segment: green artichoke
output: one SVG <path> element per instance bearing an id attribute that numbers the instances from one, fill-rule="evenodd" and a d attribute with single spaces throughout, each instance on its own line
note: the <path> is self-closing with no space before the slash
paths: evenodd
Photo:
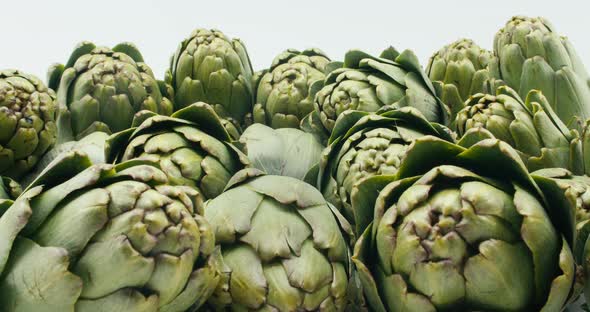
<path id="1" fill-rule="evenodd" d="M 269 69 L 262 74 L 255 84 L 254 88 L 255 94 L 255 104 L 253 110 L 253 122 L 265 124 L 273 128 L 298 128 L 303 118 L 313 110 L 313 94 L 309 92 L 311 85 L 317 81 L 323 81 L 325 77 L 325 70 L 330 60 L 323 52 L 317 49 L 309 49 L 302 52 L 290 48 L 277 56 Z"/>
<path id="2" fill-rule="evenodd" d="M 205 102 L 213 106 L 218 115 L 231 123 L 223 122 L 232 136 L 236 131 L 240 132 L 245 123 L 246 117 L 252 110 L 253 95 L 251 83 L 253 72 L 249 57 L 243 43 L 238 39 L 229 39 L 220 30 L 195 29 L 189 37 L 180 43 L 176 52 L 172 57 L 170 67 L 166 74 L 166 80 L 175 90 L 174 104 L 177 110 L 200 101 Z"/>
<path id="3" fill-rule="evenodd" d="M 222 254 L 219 267 L 223 267 L 221 282 L 208 302 L 214 310 L 251 311 L 343 311 L 346 307 L 348 282 L 350 274 L 349 259 L 349 250 L 345 239 L 347 226 L 316 189 L 302 181 L 289 177 L 264 175 L 256 169 L 252 168 L 241 171 L 233 177 L 226 191 L 205 206 L 205 217 L 213 229 Z"/>
<path id="4" fill-rule="evenodd" d="M 55 144 L 57 134 L 56 119 L 57 107 L 55 93 L 46 87 L 42 81 L 35 77 L 16 70 L 0 70 L 0 175 L 11 177 L 15 179 L 19 179 L 35 167 L 40 158 Z"/>
<path id="5" fill-rule="evenodd" d="M 91 165 L 90 159 L 82 153 L 70 152 L 57 159 L 51 167 L 31 185 L 0 218 L 0 230 L 3 240 L 0 246 L 0 300 L 4 312 L 107 311 L 148 312 L 181 311 L 201 305 L 210 295 L 221 278 L 215 265 L 220 250 L 216 249 L 212 230 L 194 203 L 196 192 L 188 187 L 169 185 L 166 175 L 158 167 L 145 162 L 135 161 L 114 165 Z"/>
<path id="6" fill-rule="evenodd" d="M 489 64 L 492 75 L 503 80 L 523 98 L 533 89 L 540 90 L 546 96 L 554 111 L 568 127 L 578 129 L 583 121 L 590 117 L 590 98 L 589 77 L 583 64 L 568 39 L 559 35 L 548 21 L 542 18 L 531 18 L 523 16 L 515 16 L 496 35 L 494 41 L 494 53 L 496 57 L 494 61 Z"/>
<path id="7" fill-rule="evenodd" d="M 458 134 L 466 140 L 471 140 L 471 136 L 488 137 L 494 137 L 508 143 L 515 148 L 530 171 L 538 170 L 544 168 L 558 167 L 567 168 L 577 174 L 583 174 L 585 170 L 581 138 L 576 130 L 570 130 L 554 113 L 546 97 L 540 91 L 534 90 L 529 92 L 524 102 L 515 91 L 506 86 L 502 86 L 497 89 L 495 94 L 476 94 L 465 103 L 466 107 L 458 113 L 456 125 Z"/>
<path id="8" fill-rule="evenodd" d="M 565 305 L 576 297 L 575 274 L 577 269 L 571 249 L 574 225 L 569 218 L 572 208 L 562 194 L 546 194 L 541 192 L 517 154 L 507 143 L 493 139 L 485 140 L 467 149 L 433 137 L 426 137 L 414 141 L 395 177 L 372 177 L 361 183 L 362 197 L 359 204 L 374 208 L 374 220 L 356 243 L 352 260 L 359 271 L 369 304 L 376 311 L 562 311 Z M 561 196 L 560 200 L 547 195 Z"/>
<path id="9" fill-rule="evenodd" d="M 122 43 L 111 49 L 104 47 L 97 47 L 91 42 L 82 42 L 74 50 L 68 61 L 65 65 L 57 64 L 51 67 L 48 74 L 49 86 L 56 90 L 60 112 L 58 116 L 59 129 L 58 142 L 64 142 L 78 140 L 91 133 L 101 131 L 109 134 L 130 128 L 135 113 L 142 110 L 146 110 L 165 115 L 171 115 L 173 108 L 171 101 L 166 97 L 168 90 L 163 83 L 156 80 L 150 68 L 144 63 L 142 55 L 134 45 L 129 43 Z"/>
<path id="10" fill-rule="evenodd" d="M 443 102 L 450 107 L 451 115 L 451 121 L 454 121 L 457 113 L 464 107 L 464 103 L 470 96 L 484 91 L 485 82 L 490 78 L 490 74 L 488 70 L 488 64 L 492 58 L 492 52 L 481 48 L 470 39 L 461 39 L 442 48 L 432 56 L 426 69 L 426 73 L 432 81 L 438 94 Z"/>
<path id="11" fill-rule="evenodd" d="M 239 142 L 244 152 L 248 157 L 252 166 L 270 175 L 290 176 L 304 181 L 310 175 L 309 179 L 313 179 L 313 175 L 323 150 L 324 146 L 317 141 L 314 136 L 297 129 L 288 128 L 274 129 L 261 124 L 253 124 L 244 131 L 240 138 Z"/>
<path id="12" fill-rule="evenodd" d="M 333 70 L 328 74 L 324 81 L 315 83 L 312 87 L 312 91 L 315 95 L 314 106 L 315 110 L 302 121 L 302 128 L 315 133 L 322 130 L 324 136 L 329 137 L 339 115 L 348 110 L 355 110 L 369 112 L 375 112 L 386 106 L 390 106 L 399 108 L 408 106 L 415 108 L 423 114 L 427 120 L 444 124 L 448 122 L 448 108 L 437 98 L 432 84 L 422 69 L 416 56 L 412 51 L 406 50 L 400 53 L 390 46 L 378 58 L 357 50 L 352 50 L 346 53 L 342 67 Z"/>
<path id="13" fill-rule="evenodd" d="M 247 157 L 231 144 L 229 135 L 221 123 L 219 118 L 208 104 L 198 102 L 176 112 L 171 117 L 149 114 L 139 114 L 134 122 L 134 127 L 111 136 L 106 144 L 106 159 L 108 163 L 118 163 L 133 159 L 147 160 L 158 164 L 167 175 L 170 184 L 188 186 L 199 192 L 197 196 L 201 205 L 203 201 L 213 198 L 222 193 L 232 175 L 249 164 Z"/>
<path id="14" fill-rule="evenodd" d="M 352 201 L 358 185 L 363 180 L 371 176 L 384 175 L 395 175 L 408 148 L 415 139 L 428 135 L 433 135 L 453 142 L 453 137 L 448 129 L 438 124 L 428 122 L 424 116 L 417 110 L 410 106 L 377 114 L 357 111 L 347 111 L 342 113 L 335 126 L 329 141 L 329 145 L 322 154 L 319 171 L 318 187 L 322 192 L 327 200 L 337 207 L 350 222 L 356 225 L 356 233 L 360 234 L 372 219 L 373 211 L 357 211 L 353 208 Z"/>

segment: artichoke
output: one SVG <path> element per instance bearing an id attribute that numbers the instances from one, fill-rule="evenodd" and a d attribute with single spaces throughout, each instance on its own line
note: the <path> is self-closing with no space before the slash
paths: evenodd
<path id="1" fill-rule="evenodd" d="M 163 83 L 157 81 L 149 67 L 144 63 L 142 55 L 134 45 L 129 43 L 122 43 L 111 49 L 104 47 L 97 47 L 91 42 L 82 42 L 74 50 L 68 61 L 65 65 L 57 64 L 51 67 L 48 74 L 49 86 L 56 90 L 59 107 L 58 121 L 59 125 L 58 142 L 64 142 L 78 140 L 91 133 L 101 131 L 109 134 L 130 128 L 135 113 L 142 110 L 146 110 L 165 115 L 171 115 L 173 107 L 171 101 L 166 97 L 168 90 Z"/>
<path id="2" fill-rule="evenodd" d="M 329 137 L 339 115 L 348 110 L 355 110 L 369 112 L 375 112 L 386 106 L 401 108 L 407 106 L 415 108 L 423 114 L 427 120 L 444 124 L 448 123 L 448 108 L 437 98 L 432 84 L 422 69 L 416 56 L 412 51 L 406 50 L 400 53 L 390 46 L 378 58 L 357 50 L 352 50 L 346 53 L 342 67 L 332 70 L 327 76 L 323 82 L 318 82 L 312 85 L 312 91 L 315 95 L 314 106 L 315 110 L 302 121 L 302 128 L 315 133 L 324 131 L 315 135 Z"/>
<path id="3" fill-rule="evenodd" d="M 322 81 L 325 77 L 325 70 L 330 60 L 323 52 L 317 49 L 309 49 L 302 52 L 290 49 L 277 56 L 268 71 L 261 75 L 254 86 L 255 96 L 255 104 L 253 108 L 253 122 L 265 124 L 273 128 L 298 128 L 303 118 L 313 110 L 313 96 L 310 92 L 311 85 L 317 81 Z"/>
<path id="4" fill-rule="evenodd" d="M 467 149 L 433 137 L 425 137 L 415 141 L 394 177 L 372 177 L 361 183 L 362 197 L 358 202 L 374 209 L 374 221 L 357 242 L 352 259 L 359 271 L 369 304 L 376 311 L 560 311 L 578 295 L 574 292 L 576 267 L 571 248 L 574 224 L 569 219 L 571 208 L 563 194 L 552 194 L 562 198 L 552 198 L 540 191 L 517 154 L 508 144 L 494 139 L 484 140 Z"/>
<path id="5" fill-rule="evenodd" d="M 346 307 L 349 272 L 349 252 L 345 238 L 347 226 L 323 198 L 319 192 L 310 185 L 290 177 L 264 175 L 255 168 L 242 170 L 235 175 L 224 193 L 206 204 L 205 217 L 213 229 L 222 254 L 218 266 L 222 268 L 221 282 L 207 303 L 215 310 L 252 311 L 343 311 Z"/>
<path id="6" fill-rule="evenodd" d="M 240 138 L 239 142 L 244 152 L 248 157 L 252 166 L 270 175 L 290 176 L 302 180 L 310 179 L 314 185 L 314 172 L 317 180 L 317 175 L 316 171 L 318 162 L 324 146 L 317 141 L 314 136 L 297 129 L 288 128 L 274 129 L 261 124 L 253 124 L 244 131 Z"/>
<path id="7" fill-rule="evenodd" d="M 590 90 L 588 82 L 589 78 L 585 68 L 572 45 L 567 38 L 559 36 L 554 27 L 545 19 L 515 16 L 496 35 L 494 41 L 494 48 L 495 60 L 490 63 L 490 70 L 493 76 L 504 80 L 506 84 L 518 92 L 521 97 L 526 97 L 530 90 L 535 89 L 540 90 L 546 96 L 555 112 L 568 127 L 579 129 L 581 122 L 590 117 Z"/>
<path id="8" fill-rule="evenodd" d="M 484 91 L 485 82 L 491 77 L 487 68 L 488 64 L 492 58 L 492 52 L 481 48 L 471 40 L 467 39 L 461 39 L 442 48 L 432 56 L 426 69 L 426 73 L 432 81 L 442 101 L 449 106 L 451 113 L 451 121 L 454 121 L 457 113 L 464 107 L 464 103 L 470 96 Z"/>
<path id="9" fill-rule="evenodd" d="M 0 246 L 0 300 L 4 312 L 104 311 L 149 312 L 177 311 L 182 312 L 202 304 L 215 288 L 221 278 L 214 265 L 220 250 L 216 249 L 212 230 L 194 203 L 195 191 L 186 187 L 169 185 L 166 175 L 158 167 L 145 162 L 135 161 L 114 165 L 91 165 L 90 159 L 82 153 L 74 151 L 63 155 L 19 197 L 0 219 L 0 230 L 3 240 Z"/>
<path id="10" fill-rule="evenodd" d="M 329 141 L 330 145 L 326 148 L 322 154 L 319 171 L 318 187 L 329 202 L 336 206 L 350 222 L 356 225 L 356 231 L 359 235 L 372 219 L 373 211 L 357 211 L 353 209 L 352 201 L 358 185 L 361 181 L 371 176 L 384 175 L 395 175 L 409 146 L 415 139 L 428 135 L 433 135 L 453 142 L 453 137 L 448 129 L 438 124 L 428 122 L 424 116 L 416 109 L 409 107 L 405 107 L 398 110 L 392 110 L 379 114 L 356 111 L 348 111 L 343 113 L 337 121 Z"/>
<path id="11" fill-rule="evenodd" d="M 176 52 L 172 57 L 170 67 L 166 74 L 166 80 L 175 90 L 174 104 L 177 110 L 200 101 L 205 102 L 213 106 L 217 114 L 225 120 L 224 125 L 232 135 L 241 130 L 245 123 L 246 116 L 251 113 L 252 107 L 253 95 L 251 83 L 253 72 L 249 57 L 243 43 L 238 39 L 229 39 L 220 30 L 195 29 L 189 37 L 180 43 Z"/>
<path id="12" fill-rule="evenodd" d="M 56 119 L 57 107 L 55 93 L 46 87 L 42 81 L 35 77 L 16 70 L 0 70 L 0 175 L 11 177 L 18 180 L 25 174 L 32 170 L 42 156 L 55 144 L 57 134 Z"/>
<path id="13" fill-rule="evenodd" d="M 233 174 L 245 167 L 249 163 L 247 157 L 232 145 L 228 143 L 230 139 L 229 135 L 221 123 L 219 118 L 210 106 L 201 101 L 176 112 L 171 117 L 156 115 L 146 112 L 139 114 L 134 122 L 134 127 L 111 136 L 107 141 L 105 151 L 107 163 L 118 163 L 133 159 L 139 159 L 158 163 L 168 177 L 170 184 L 187 186 L 192 188 L 198 192 L 197 196 L 200 204 L 207 199 L 213 198 L 221 193 Z"/>
<path id="14" fill-rule="evenodd" d="M 457 114 L 457 133 L 465 140 L 471 140 L 472 136 L 487 137 L 494 137 L 508 143 L 515 148 L 530 171 L 534 171 L 544 168 L 558 167 L 567 168 L 577 174 L 583 174 L 585 170 L 584 165 L 582 147 L 582 141 L 577 131 L 568 129 L 566 125 L 555 115 L 546 97 L 540 91 L 534 90 L 529 92 L 524 102 L 515 91 L 505 86 L 500 86 L 494 94 L 476 94 L 465 103 L 466 107 Z"/>

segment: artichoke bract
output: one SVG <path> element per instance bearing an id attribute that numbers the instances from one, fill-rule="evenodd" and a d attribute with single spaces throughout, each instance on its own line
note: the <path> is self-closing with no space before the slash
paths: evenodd
<path id="1" fill-rule="evenodd" d="M 213 229 L 222 254 L 218 266 L 222 268 L 222 280 L 208 303 L 214 310 L 251 311 L 345 311 L 349 276 L 349 253 L 346 241 L 346 225 L 315 188 L 308 184 L 290 177 L 264 175 L 255 168 L 242 170 L 233 177 L 226 191 L 205 206 L 205 217 Z"/>
<path id="2" fill-rule="evenodd" d="M 142 56 L 138 49 L 131 43 L 122 43 L 113 48 L 99 47 L 89 42 L 82 42 L 74 50 L 66 65 L 56 64 L 51 67 L 48 73 L 49 86 L 57 92 L 59 111 L 58 117 L 59 129 L 58 139 L 59 143 L 80 139 L 93 132 L 100 131 L 110 134 L 124 130 L 130 127 L 135 113 L 143 110 L 147 110 L 164 115 L 170 115 L 173 110 L 172 102 L 166 97 L 168 90 L 163 83 L 156 80 L 150 68 L 145 64 Z"/>
<path id="3" fill-rule="evenodd" d="M 265 124 L 273 128 L 298 128 L 303 118 L 313 110 L 313 95 L 310 91 L 311 85 L 317 81 L 322 81 L 325 77 L 325 71 L 330 59 L 321 51 L 317 49 L 309 49 L 301 52 L 293 49 L 289 49 L 277 56 L 268 70 L 263 73 L 254 85 L 255 99 L 255 104 L 253 108 L 253 122 Z"/>
<path id="4" fill-rule="evenodd" d="M 573 249 L 575 255 L 578 263 L 584 264 L 584 254 L 586 247 L 587 239 L 590 233 L 590 177 L 573 175 L 570 171 L 562 168 L 546 168 L 531 173 L 531 174 L 539 186 L 548 194 L 557 193 L 557 196 L 548 196 L 548 198 L 560 198 L 561 194 L 565 195 L 569 202 L 573 204 L 575 208 L 573 219 L 575 220 L 576 228 L 576 240 Z"/>
<path id="5" fill-rule="evenodd" d="M 239 142 L 242 146 L 242 149 L 249 159 L 252 166 L 270 175 L 290 176 L 302 180 L 313 179 L 321 154 L 324 148 L 316 139 L 313 135 L 297 129 L 288 128 L 274 129 L 261 124 L 253 124 L 244 131 L 240 138 Z M 317 180 L 317 172 L 315 178 Z"/>
<path id="6" fill-rule="evenodd" d="M 328 201 L 335 205 L 352 224 L 356 225 L 356 233 L 360 234 L 372 219 L 373 211 L 356 211 L 352 206 L 353 197 L 359 183 L 368 177 L 380 175 L 395 175 L 408 148 L 415 139 L 428 135 L 440 137 L 450 141 L 454 140 L 450 130 L 438 124 L 429 122 L 417 109 L 407 107 L 377 114 L 357 111 L 348 111 L 343 113 L 337 121 L 329 141 L 329 146 L 324 150 L 320 161 L 318 186 Z"/>
<path id="7" fill-rule="evenodd" d="M 192 307 L 198 307 L 207 299 L 220 280 L 214 258 L 219 255 L 211 228 L 194 203 L 195 191 L 186 187 L 169 185 L 166 174 L 152 164 L 136 161 L 113 165 L 108 164 L 92 165 L 89 158 L 81 152 L 70 152 L 54 161 L 49 169 L 28 188 L 0 218 L 0 232 L 4 241 L 0 245 L 0 301 L 5 312 L 101 311 L 154 312 L 172 311 L 183 312 Z"/>
<path id="8" fill-rule="evenodd" d="M 544 18 L 531 18 L 523 16 L 514 16 L 496 35 L 494 41 L 494 47 L 495 60 L 490 63 L 490 70 L 493 76 L 504 80 L 506 84 L 518 92 L 523 99 L 531 89 L 540 90 L 546 96 L 555 112 L 568 127 L 579 129 L 581 123 L 590 117 L 590 91 L 588 74 L 583 64 L 572 45 L 567 38 L 560 36 L 552 25 Z"/>
<path id="9" fill-rule="evenodd" d="M 147 160 L 158 164 L 167 175 L 170 184 L 188 186 L 198 191 L 197 196 L 201 205 L 203 201 L 217 196 L 222 192 L 233 174 L 242 169 L 249 164 L 247 157 L 235 147 L 229 143 L 230 137 L 211 106 L 204 103 L 199 102 L 178 111 L 170 116 L 153 115 L 149 112 L 139 113 L 134 123 L 134 127 L 111 136 L 107 141 L 105 151 L 107 163 L 118 163 L 133 159 Z"/>
<path id="10" fill-rule="evenodd" d="M 464 103 L 470 96 L 484 91 L 485 82 L 490 78 L 490 74 L 488 70 L 488 64 L 492 58 L 492 52 L 481 48 L 470 39 L 461 39 L 444 47 L 435 53 L 430 59 L 426 71 L 443 103 L 449 106 L 451 113 L 450 121 L 454 121 L 457 112 L 464 107 Z"/>
<path id="11" fill-rule="evenodd" d="M 175 92 L 174 102 L 176 110 L 181 109 L 196 102 L 205 102 L 213 106 L 218 115 L 232 124 L 224 123 L 231 135 L 236 131 L 240 132 L 244 126 L 246 116 L 250 114 L 252 110 L 253 95 L 251 82 L 253 73 L 251 63 L 244 44 L 238 39 L 230 39 L 218 30 L 195 29 L 188 38 L 181 42 L 171 60 L 170 68 L 166 73 L 166 80 L 173 88 Z"/>
<path id="12" fill-rule="evenodd" d="M 22 192 L 21 185 L 17 182 L 9 178 L 5 177 L 0 177 L 0 218 L 4 213 L 12 204 L 14 199 L 16 199 Z"/>
<path id="13" fill-rule="evenodd" d="M 25 187 L 26 187 L 30 184 L 48 168 L 52 161 L 58 158 L 62 155 L 74 151 L 79 151 L 85 153 L 89 158 L 93 164 L 101 164 L 105 163 L 105 145 L 109 135 L 104 132 L 99 131 L 90 134 L 77 141 L 70 141 L 59 144 L 55 146 L 44 155 L 39 161 L 35 169 L 23 177 L 19 182 Z"/>
<path id="14" fill-rule="evenodd" d="M 561 201 L 540 191 L 517 154 L 507 143 L 494 139 L 484 140 L 467 149 L 433 137 L 417 139 L 410 148 L 395 177 L 375 177 L 365 180 L 362 185 L 364 199 L 358 202 L 374 209 L 374 220 L 357 242 L 352 259 L 358 269 L 369 304 L 376 311 L 560 311 L 578 295 L 574 282 L 577 269 L 571 249 L 574 225 L 569 217 L 572 207 L 561 193 Z"/>
<path id="15" fill-rule="evenodd" d="M 476 94 L 465 103 L 466 107 L 458 113 L 456 123 L 457 133 L 462 137 L 462 141 L 471 141 L 472 137 L 489 138 L 494 137 L 508 143 L 515 148 L 531 172 L 544 168 L 559 167 L 566 168 L 577 174 L 584 174 L 585 170 L 582 140 L 577 130 L 570 130 L 554 113 L 548 100 L 540 91 L 534 90 L 530 91 L 524 102 L 515 91 L 506 86 L 499 86 L 494 94 Z"/>
<path id="16" fill-rule="evenodd" d="M 324 81 L 314 83 L 311 90 L 315 93 L 314 110 L 302 122 L 302 128 L 314 132 L 323 131 L 325 137 L 329 137 L 339 116 L 347 110 L 355 110 L 369 112 L 375 112 L 386 106 L 400 107 L 413 107 L 422 113 L 427 120 L 444 124 L 448 122 L 449 109 L 436 95 L 433 85 L 422 69 L 416 56 L 412 51 L 406 50 L 400 53 L 391 47 L 383 51 L 380 57 L 375 57 L 358 50 L 352 50 L 346 53 L 344 62 L 340 68 L 332 64 Z"/>
<path id="17" fill-rule="evenodd" d="M 47 88 L 43 82 L 37 78 L 17 70 L 0 70 L 0 175 L 8 176 L 15 179 L 19 179 L 35 167 L 40 158 L 55 144 L 57 135 L 56 119 L 57 110 L 56 95 L 52 90 Z"/>

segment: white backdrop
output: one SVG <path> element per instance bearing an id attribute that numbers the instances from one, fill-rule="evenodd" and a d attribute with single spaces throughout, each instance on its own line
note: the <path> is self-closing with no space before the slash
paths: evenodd
<path id="1" fill-rule="evenodd" d="M 573 1 L 507 0 L 481 1 L 466 0 L 456 1 L 369 1 L 365 0 L 349 1 L 300 0 L 294 1 L 162 1 L 149 0 L 139 1 L 111 0 L 84 1 L 66 0 L 44 1 L 16 1 L 0 0 L 2 27 L 0 45 L 0 68 L 17 68 L 45 78 L 47 66 L 55 62 L 65 62 L 76 43 L 88 39 L 99 45 L 112 46 L 121 41 L 130 41 L 137 44 L 157 77 L 161 78 L 178 43 L 196 27 L 218 28 L 229 36 L 241 38 L 246 44 L 255 69 L 267 67 L 278 53 L 287 48 L 319 47 L 334 59 L 341 59 L 348 48 L 360 48 L 371 53 L 378 53 L 390 44 L 401 50 L 410 48 L 415 51 L 425 67 L 429 56 L 444 45 L 462 37 L 472 38 L 483 47 L 491 48 L 494 34 L 512 15 L 521 14 L 547 17 L 560 33 L 568 36 L 585 62 L 590 68 L 590 10 L 583 0 Z"/>

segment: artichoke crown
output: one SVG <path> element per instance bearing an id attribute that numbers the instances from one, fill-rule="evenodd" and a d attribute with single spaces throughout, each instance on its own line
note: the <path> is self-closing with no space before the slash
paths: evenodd
<path id="1" fill-rule="evenodd" d="M 430 59 L 426 71 L 429 77 L 433 82 L 441 99 L 445 104 L 449 105 L 452 113 L 451 120 L 453 120 L 459 110 L 464 106 L 464 102 L 471 96 L 484 90 L 485 81 L 489 79 L 490 75 L 487 67 L 492 57 L 492 52 L 481 48 L 470 39 L 461 39 L 444 47 L 434 54 Z"/>
<path id="2" fill-rule="evenodd" d="M 456 123 L 457 130 L 463 141 L 468 141 L 475 137 L 486 138 L 494 137 L 508 143 L 517 150 L 527 167 L 532 171 L 544 168 L 557 167 L 567 168 L 578 174 L 582 174 L 586 171 L 581 136 L 577 130 L 570 130 L 555 114 L 548 100 L 541 91 L 535 90 L 529 92 L 525 101 L 512 89 L 506 86 L 501 86 L 496 89 L 496 94 L 476 94 L 465 103 L 466 107 L 458 113 Z"/>
<path id="3" fill-rule="evenodd" d="M 312 84 L 325 78 L 325 70 L 330 60 L 323 52 L 317 49 L 305 50 L 301 52 L 290 48 L 275 58 L 270 68 L 259 75 L 260 77 L 255 81 L 256 103 L 253 109 L 253 122 L 266 124 L 274 128 L 281 128 L 285 127 L 298 128 L 302 118 L 309 114 L 313 109 L 313 95 L 310 91 Z"/>
<path id="4" fill-rule="evenodd" d="M 522 97 L 526 97 L 530 90 L 537 89 L 545 95 L 551 104 L 554 111 L 568 127 L 579 130 L 583 121 L 590 117 L 590 92 L 588 73 L 572 45 L 567 38 L 559 36 L 551 24 L 543 18 L 532 18 L 521 16 L 515 16 L 496 35 L 494 41 L 494 61 L 490 63 L 490 71 L 494 77 L 502 79 Z"/>
<path id="5" fill-rule="evenodd" d="M 56 119 L 57 110 L 56 95 L 52 90 L 47 88 L 43 82 L 35 77 L 16 70 L 1 70 L 0 75 L 0 174 L 18 179 L 34 168 L 40 158 L 55 144 L 57 135 Z"/>
<path id="6" fill-rule="evenodd" d="M 198 205 L 202 205 L 203 201 L 217 196 L 222 192 L 232 175 L 249 164 L 247 157 L 230 143 L 230 136 L 212 107 L 205 103 L 198 102 L 176 112 L 170 116 L 155 115 L 149 112 L 144 112 L 137 114 L 133 127 L 115 134 L 107 140 L 105 153 L 107 162 L 112 163 L 118 163 L 138 158 L 159 164 L 163 171 L 167 174 L 170 184 L 188 186 L 197 191 Z"/>
<path id="7" fill-rule="evenodd" d="M 399 53 L 393 48 L 388 48 L 379 57 L 375 57 L 361 51 L 353 50 L 346 53 L 344 62 L 341 67 L 330 72 L 323 83 L 323 87 L 316 86 L 317 91 L 314 104 L 316 116 L 328 132 L 331 132 L 338 116 L 347 110 L 356 110 L 370 112 L 374 112 L 385 106 L 404 107 L 409 106 L 415 108 L 423 114 L 429 121 L 445 123 L 448 121 L 448 109 L 436 95 L 432 84 L 422 69 L 415 54 L 409 50 Z"/>
<path id="8" fill-rule="evenodd" d="M 433 137 L 424 137 L 416 140 L 409 149 L 396 176 L 368 178 L 361 185 L 362 192 L 357 203 L 374 209 L 373 223 L 358 240 L 352 258 L 360 273 L 364 289 L 374 290 L 367 293 L 369 305 L 376 311 L 432 311 L 451 310 L 560 311 L 580 292 L 575 290 L 576 266 L 572 249 L 574 237 L 573 208 L 564 195 L 537 184 L 530 175 L 514 150 L 506 143 L 496 139 L 484 140 L 467 149 Z"/>
<path id="9" fill-rule="evenodd" d="M 205 102 L 213 106 L 218 115 L 232 122 L 233 126 L 239 129 L 244 125 L 246 115 L 251 112 L 253 97 L 251 82 L 253 71 L 245 46 L 239 39 L 229 39 L 221 32 L 217 30 L 195 29 L 188 38 L 181 42 L 176 52 L 172 57 L 170 67 L 166 74 L 166 81 L 171 84 L 175 91 L 175 105 L 177 110 L 199 101 Z"/>
<path id="10" fill-rule="evenodd" d="M 110 133 L 121 131 L 130 127 L 135 113 L 142 110 L 146 110 L 165 115 L 172 114 L 172 104 L 169 99 L 165 97 L 166 87 L 155 79 L 151 69 L 144 63 L 141 55 L 135 46 L 129 43 L 123 43 L 116 46 L 112 49 L 104 47 L 97 47 L 89 42 L 83 42 L 77 46 L 66 65 L 55 64 L 48 73 L 50 84 L 57 88 L 58 101 L 60 109 L 59 118 L 60 128 L 59 141 L 62 142 L 79 139 L 95 131 Z"/>

